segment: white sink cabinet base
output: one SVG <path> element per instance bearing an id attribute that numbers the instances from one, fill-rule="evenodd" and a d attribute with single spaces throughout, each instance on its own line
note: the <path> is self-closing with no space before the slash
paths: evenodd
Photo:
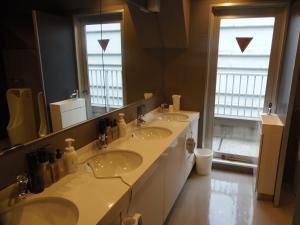
<path id="1" fill-rule="evenodd" d="M 184 130 L 159 158 L 156 163 L 156 169 L 144 184 L 140 188 L 133 197 L 130 207 L 129 214 L 139 213 L 142 214 L 143 220 L 143 225 L 162 225 L 166 219 L 177 198 L 181 191 L 194 165 L 194 155 L 187 152 L 185 145 L 185 140 L 191 136 L 191 130 L 193 130 L 192 134 L 196 141 L 197 139 L 198 119 L 193 120 L 188 128 Z"/>

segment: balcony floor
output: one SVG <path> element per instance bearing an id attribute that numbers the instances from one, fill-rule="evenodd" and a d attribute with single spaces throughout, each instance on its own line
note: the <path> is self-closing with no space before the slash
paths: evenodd
<path id="1" fill-rule="evenodd" d="M 258 157 L 259 149 L 259 142 L 257 141 L 252 141 L 239 139 L 229 138 L 213 137 L 213 150 L 222 153 L 228 153 L 230 154 L 244 156 L 253 157 L 257 158 Z"/>

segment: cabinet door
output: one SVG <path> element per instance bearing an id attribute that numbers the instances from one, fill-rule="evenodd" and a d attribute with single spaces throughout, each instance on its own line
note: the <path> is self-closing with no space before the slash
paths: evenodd
<path id="1" fill-rule="evenodd" d="M 131 216 L 135 213 L 139 213 L 142 214 L 143 225 L 163 225 L 163 198 L 164 200 L 163 194 L 164 188 L 163 190 L 164 182 L 163 183 L 164 174 L 163 167 L 160 160 L 157 168 L 154 172 L 133 197 L 129 212 Z"/>
<path id="2" fill-rule="evenodd" d="M 185 177 L 185 160 L 186 162 L 185 153 L 185 132 L 178 137 L 178 139 L 168 148 L 168 155 L 166 159 L 165 166 L 165 190 L 164 213 L 164 220 L 167 216 L 181 190 L 186 180 Z"/>

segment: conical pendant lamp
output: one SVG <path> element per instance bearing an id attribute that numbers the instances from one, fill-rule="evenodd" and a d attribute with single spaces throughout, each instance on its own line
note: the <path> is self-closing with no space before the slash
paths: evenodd
<path id="1" fill-rule="evenodd" d="M 98 42 L 100 45 L 103 51 L 105 51 L 110 40 L 111 39 L 102 39 L 98 40 Z"/>
<path id="2" fill-rule="evenodd" d="M 242 53 L 244 52 L 250 43 L 252 41 L 253 37 L 236 37 L 236 40 L 239 46 Z"/>

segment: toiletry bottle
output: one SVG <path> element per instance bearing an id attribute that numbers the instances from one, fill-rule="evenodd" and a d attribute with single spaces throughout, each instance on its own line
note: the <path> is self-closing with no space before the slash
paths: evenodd
<path id="1" fill-rule="evenodd" d="M 73 146 L 73 142 L 74 144 L 75 140 L 71 138 L 64 139 L 67 144 L 67 148 L 66 146 L 64 156 L 65 167 L 66 173 L 72 173 L 77 171 L 78 157 L 74 147 Z"/>
<path id="2" fill-rule="evenodd" d="M 107 146 L 107 142 L 106 129 L 106 125 L 105 120 L 101 119 L 99 122 L 99 138 L 98 136 L 99 144 L 98 142 L 99 146 L 99 149 L 106 148 Z"/>
<path id="3" fill-rule="evenodd" d="M 112 138 L 112 133 L 111 120 L 107 118 L 105 120 L 106 128 L 105 135 L 106 133 L 107 140 L 107 144 L 111 143 L 113 139 Z"/>
<path id="4" fill-rule="evenodd" d="M 60 178 L 64 177 L 65 173 L 65 166 L 64 164 L 62 151 L 59 149 L 57 149 L 56 152 L 56 159 L 58 170 L 58 179 L 62 179 Z"/>
<path id="5" fill-rule="evenodd" d="M 56 156 L 55 153 L 49 153 L 49 160 L 50 170 L 51 174 L 52 182 L 53 183 L 57 182 L 59 179 L 59 171 L 58 164 L 56 160 Z"/>
<path id="6" fill-rule="evenodd" d="M 27 154 L 26 153 L 27 165 L 28 163 L 29 183 L 29 190 L 30 192 L 35 194 L 43 192 L 44 188 L 44 182 L 40 167 L 39 159 L 38 154 L 37 152 L 32 152 Z"/>
<path id="7" fill-rule="evenodd" d="M 115 140 L 119 138 L 119 131 L 116 119 L 114 119 L 113 122 L 112 126 L 113 140 Z"/>
<path id="8" fill-rule="evenodd" d="M 110 120 L 111 134 L 111 141 L 114 141 L 115 140 L 113 131 L 114 125 L 114 121 L 112 120 Z"/>
<path id="9" fill-rule="evenodd" d="M 44 181 L 44 185 L 45 187 L 49 187 L 52 183 L 51 173 L 50 168 L 48 156 L 48 151 L 47 153 L 46 149 L 42 148 L 38 153 L 39 160 L 41 173 Z"/>
<path id="10" fill-rule="evenodd" d="M 125 114 L 123 113 L 119 113 L 119 121 L 118 125 L 119 129 L 119 136 L 121 137 L 125 137 L 127 132 L 127 129 L 125 119 L 124 120 Z"/>

